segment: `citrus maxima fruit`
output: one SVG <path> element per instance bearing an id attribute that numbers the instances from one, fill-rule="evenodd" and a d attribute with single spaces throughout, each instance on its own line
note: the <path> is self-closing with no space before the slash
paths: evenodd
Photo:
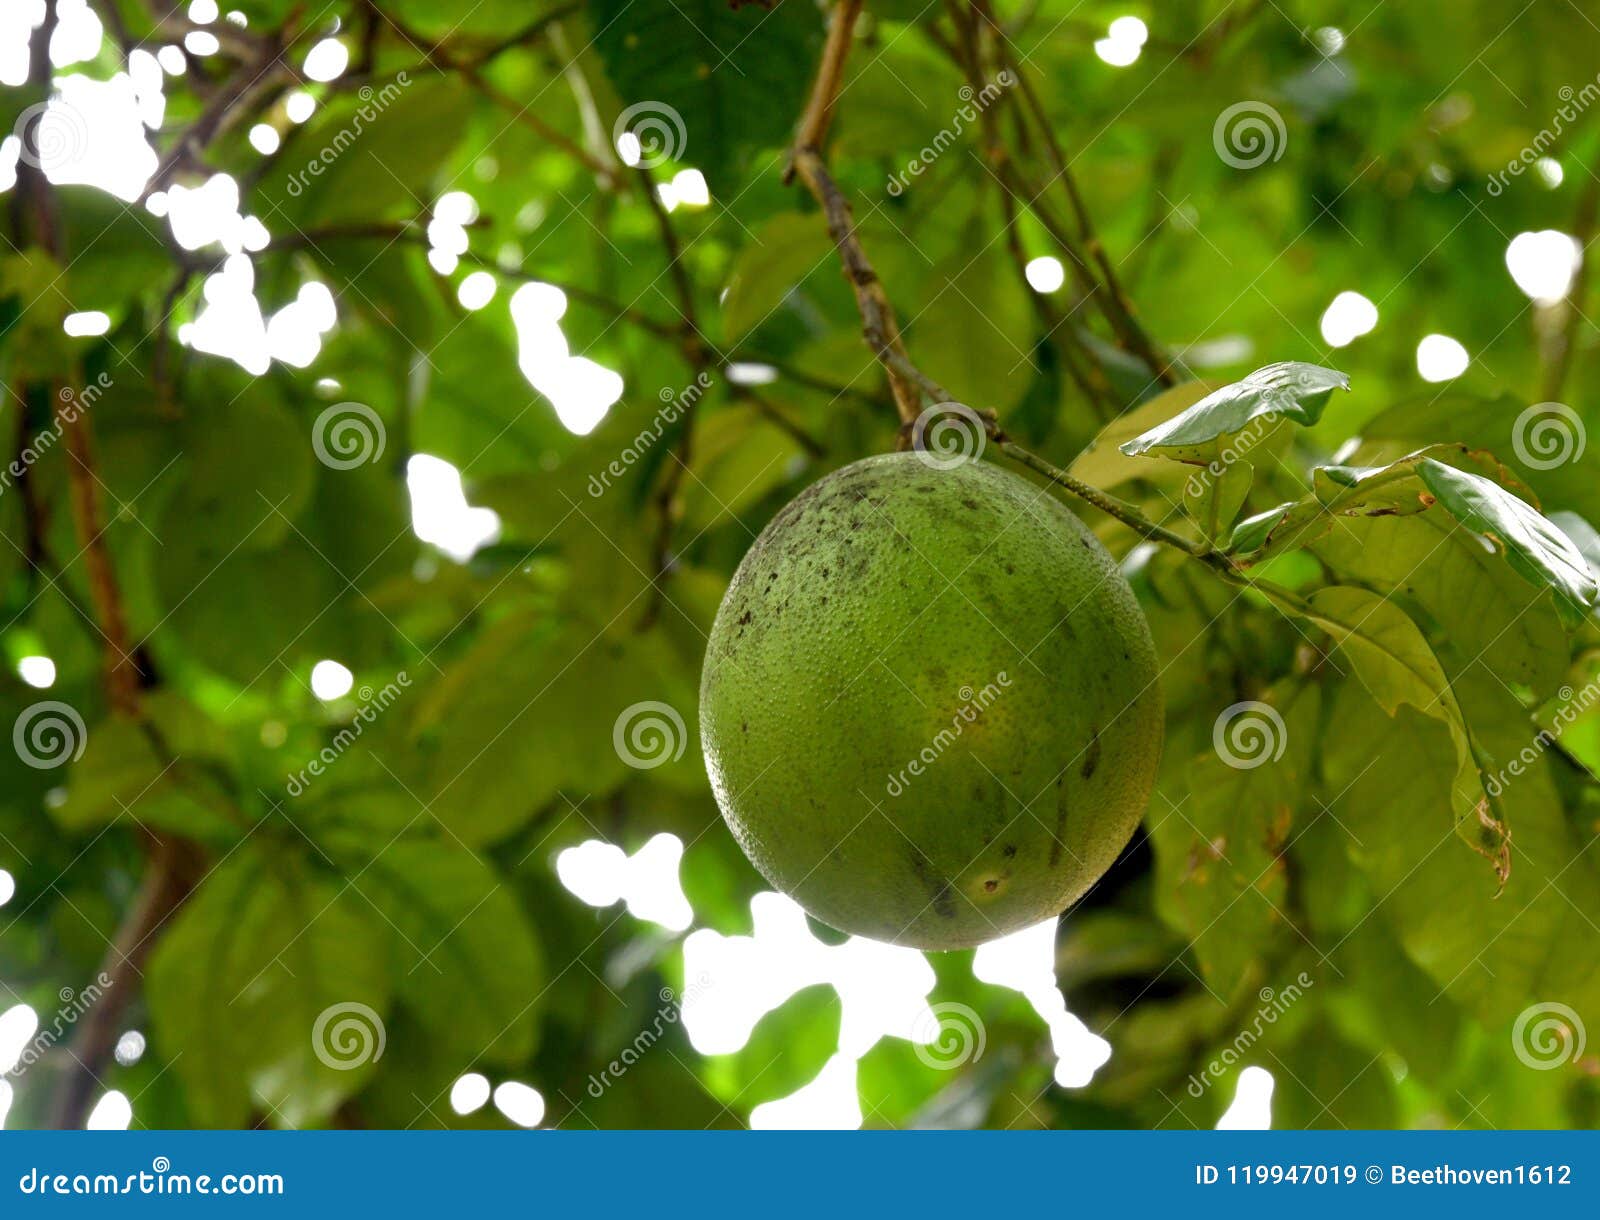
<path id="1" fill-rule="evenodd" d="M 869 457 L 826 476 L 781 510 L 745 555 L 722 602 L 709 639 L 701 686 L 701 726 L 708 772 L 723 815 L 744 851 L 767 879 L 822 921 L 846 932 L 930 950 L 972 946 L 1054 916 L 1088 890 L 1128 843 L 1151 793 L 1163 734 L 1156 657 L 1149 628 L 1117 563 L 1082 523 L 1045 489 L 979 460 L 941 469 L 914 452 Z"/>

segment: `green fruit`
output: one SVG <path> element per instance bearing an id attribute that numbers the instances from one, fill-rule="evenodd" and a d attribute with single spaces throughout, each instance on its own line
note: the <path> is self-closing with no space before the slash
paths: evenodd
<path id="1" fill-rule="evenodd" d="M 751 547 L 732 580 L 709 637 L 701 689 L 701 728 L 708 771 L 721 811 L 746 854 L 769 881 L 822 921 L 845 931 L 926 949 L 969 947 L 1051 917 L 1088 891 L 1127 844 L 1149 799 L 1164 728 L 1156 656 L 1147 623 L 1115 561 L 1080 521 L 1046 490 L 980 461 L 940 469 L 927 454 L 903 453 L 867 458 L 828 475 L 783 509 Z"/>

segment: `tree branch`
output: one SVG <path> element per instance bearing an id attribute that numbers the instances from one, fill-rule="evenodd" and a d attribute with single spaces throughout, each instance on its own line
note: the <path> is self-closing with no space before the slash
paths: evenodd
<path id="1" fill-rule="evenodd" d="M 153 835 L 140 899 L 123 923 L 103 962 L 102 973 L 112 980 L 71 1043 L 71 1060 L 50 1101 L 51 1124 L 60 1127 L 82 1127 L 95 1088 L 114 1048 L 120 1022 L 151 933 L 189 890 L 175 861 L 187 849 L 178 841 Z M 83 554 L 94 615 L 103 643 L 102 673 L 108 703 L 115 712 L 134 718 L 140 715 L 141 678 L 107 541 L 90 421 L 65 379 L 57 378 L 50 387 L 56 422 L 66 444 L 68 489 L 75 528 Z M 52 189 L 41 167 L 19 161 L 15 203 L 18 237 L 43 248 L 59 264 L 65 263 L 65 246 Z M 30 48 L 29 88 L 40 98 L 48 98 L 54 80 L 48 49 L 59 20 L 56 0 L 47 0 L 44 22 L 35 33 Z M 37 141 L 37 131 L 28 131 L 23 142 Z M 31 122 L 36 125 L 43 117 L 36 113 Z"/>
<path id="2" fill-rule="evenodd" d="M 798 176 L 822 208 L 864 322 L 864 337 L 887 371 L 905 440 L 922 407 L 889 299 L 856 234 L 849 205 L 828 172 L 819 147 L 835 106 L 855 24 L 862 10 L 862 0 L 839 0 L 830 22 L 828 36 L 816 78 L 798 128 L 785 181 Z M 948 400 L 948 395 L 940 389 L 939 400 Z"/>

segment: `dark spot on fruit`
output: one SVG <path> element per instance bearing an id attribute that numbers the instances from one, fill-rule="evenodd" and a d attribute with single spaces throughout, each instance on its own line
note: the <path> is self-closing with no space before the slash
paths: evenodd
<path id="1" fill-rule="evenodd" d="M 977 511 L 980 507 L 979 503 L 974 499 L 964 497 L 961 502 L 967 509 Z"/>
<path id="2" fill-rule="evenodd" d="M 999 883 L 997 879 L 991 879 L 984 880 L 983 887 L 985 892 L 992 893 L 998 889 Z"/>
<path id="3" fill-rule="evenodd" d="M 1101 751 L 1101 746 L 1098 726 L 1091 726 L 1091 739 L 1086 751 L 1086 756 L 1080 771 L 1081 778 L 1088 779 L 1093 775 L 1099 763 Z"/>
<path id="4" fill-rule="evenodd" d="M 753 616 L 753 612 L 747 609 L 736 621 L 738 625 L 743 626 L 751 622 Z"/>
<path id="5" fill-rule="evenodd" d="M 928 889 L 931 895 L 931 905 L 936 914 L 945 919 L 955 918 L 956 911 L 953 899 L 953 888 L 950 881 L 936 874 L 931 864 L 919 850 L 913 848 L 911 859 L 912 866 L 923 886 Z"/>
<path id="6" fill-rule="evenodd" d="M 1012 858 L 1016 855 L 1017 849 L 1014 844 L 1008 844 L 1003 847 L 1002 852 L 1003 856 L 1007 858 Z"/>

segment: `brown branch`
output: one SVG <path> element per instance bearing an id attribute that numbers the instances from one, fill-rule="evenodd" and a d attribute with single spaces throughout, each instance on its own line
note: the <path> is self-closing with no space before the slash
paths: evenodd
<path id="1" fill-rule="evenodd" d="M 96 1090 L 105 1087 L 101 1076 L 119 1038 L 123 1018 L 158 931 L 192 893 L 195 870 L 192 851 L 179 840 L 160 838 L 154 840 L 141 888 L 109 947 L 98 976 L 111 980 L 75 1031 L 68 1052 L 71 1058 L 50 1102 L 47 1125 L 56 1129 L 81 1129 L 91 1108 Z"/>
<path id="2" fill-rule="evenodd" d="M 835 106 L 855 24 L 862 10 L 861 0 L 839 0 L 830 22 L 827 40 L 805 111 L 798 126 L 785 181 L 798 176 L 822 208 L 863 319 L 866 342 L 887 370 L 901 425 L 903 443 L 921 409 L 912 365 L 906 356 L 894 312 L 883 287 L 856 234 L 849 204 L 827 170 L 819 145 Z M 948 400 L 949 395 L 940 391 L 939 400 Z"/>
<path id="3" fill-rule="evenodd" d="M 659 521 L 653 547 L 652 595 L 637 627 L 640 632 L 648 629 L 657 620 L 664 597 L 664 585 L 670 569 L 672 537 L 683 510 L 678 495 L 693 458 L 694 433 L 700 396 L 689 398 L 682 415 L 680 430 L 670 452 L 670 462 L 655 496 Z M 648 169 L 641 166 L 636 170 L 641 191 L 658 229 L 677 297 L 683 329 L 683 354 L 698 377 L 709 373 L 713 361 L 698 324 L 693 285 L 682 257 L 682 250 L 673 225 Z"/>
<path id="4" fill-rule="evenodd" d="M 863 320 L 863 334 L 870 348 L 886 368 L 903 431 L 913 424 L 921 409 L 913 368 L 906 357 L 891 303 L 855 232 L 850 207 L 815 149 L 797 150 L 793 164 L 796 173 L 821 206 Z M 937 395 L 940 401 L 949 401 L 949 395 L 940 388 Z"/>
<path id="5" fill-rule="evenodd" d="M 291 17 L 282 27 L 262 40 L 254 58 L 243 63 L 227 78 L 195 120 L 179 134 L 173 145 L 163 157 L 141 193 L 141 201 L 167 187 L 180 170 L 195 163 L 220 133 L 227 129 L 237 113 L 245 108 L 253 95 L 275 87 L 284 72 L 291 71 L 282 57 L 287 47 L 293 43 L 295 17 Z"/>
<path id="6" fill-rule="evenodd" d="M 829 27 L 828 37 L 820 60 L 817 75 L 805 109 L 798 124 L 789 164 L 783 178 L 785 185 L 791 184 L 797 171 L 795 162 L 805 149 L 821 151 L 837 101 L 856 23 L 864 6 L 862 0 L 839 0 Z"/>
<path id="7" fill-rule="evenodd" d="M 114 1049 L 120 1020 L 151 933 L 189 890 L 175 860 L 188 849 L 178 841 L 151 835 L 151 847 L 140 899 L 124 921 L 101 970 L 111 983 L 72 1041 L 70 1062 L 50 1102 L 51 1120 L 58 1127 L 82 1127 L 94 1091 Z M 109 705 L 117 713 L 136 718 L 140 711 L 141 677 L 108 547 L 90 421 L 65 378 L 55 378 L 50 385 L 57 425 L 63 435 L 68 455 L 68 492 L 77 535 L 84 559 L 93 613 L 103 641 L 103 680 Z M 65 262 L 65 244 L 51 187 L 41 168 L 19 161 L 15 203 L 18 238 L 43 248 L 59 265 Z M 32 91 L 41 98 L 49 96 L 53 81 L 49 49 L 58 20 L 56 0 L 47 0 L 45 18 L 31 42 L 29 80 Z M 37 139 L 37 131 L 28 131 L 24 142 Z"/>
<path id="8" fill-rule="evenodd" d="M 848 206 L 815 147 L 796 147 L 793 167 L 822 206 L 856 296 L 869 344 L 895 385 L 921 391 L 937 401 L 950 401 L 949 392 L 913 365 L 893 328 L 894 311 L 850 224 Z M 1007 438 L 992 411 L 977 408 L 975 412 L 1000 452 L 1148 539 L 1177 549 L 1199 561 L 1232 583 L 1258 585 L 1245 577 L 1225 555 L 1146 518 L 1137 508 L 1077 478 Z M 841 0 L 830 30 L 830 40 L 848 40 L 848 25 L 860 5 Z M 837 65 L 819 74 L 818 88 L 828 88 L 827 79 L 837 80 Z M 902 415 L 901 443 L 914 442 L 909 421 Z M 807 114 L 818 110 L 814 100 Z"/>
<path id="9" fill-rule="evenodd" d="M 1017 196 L 1005 180 L 1012 160 L 1000 132 L 998 117 L 992 107 L 986 105 L 980 112 L 980 125 L 987 158 L 997 183 L 1006 245 L 1022 286 L 1049 338 L 1059 352 L 1071 376 L 1102 423 L 1115 413 L 1115 395 L 1099 362 L 1089 353 L 1068 323 L 1068 315 L 1063 314 L 1045 294 L 1036 291 L 1028 282 L 1026 272 L 1029 260 L 1019 234 Z M 958 12 L 955 17 L 963 37 L 959 44 L 944 42 L 949 54 L 965 69 L 971 89 L 979 96 L 987 86 L 982 71 L 976 21 L 962 23 Z"/>

